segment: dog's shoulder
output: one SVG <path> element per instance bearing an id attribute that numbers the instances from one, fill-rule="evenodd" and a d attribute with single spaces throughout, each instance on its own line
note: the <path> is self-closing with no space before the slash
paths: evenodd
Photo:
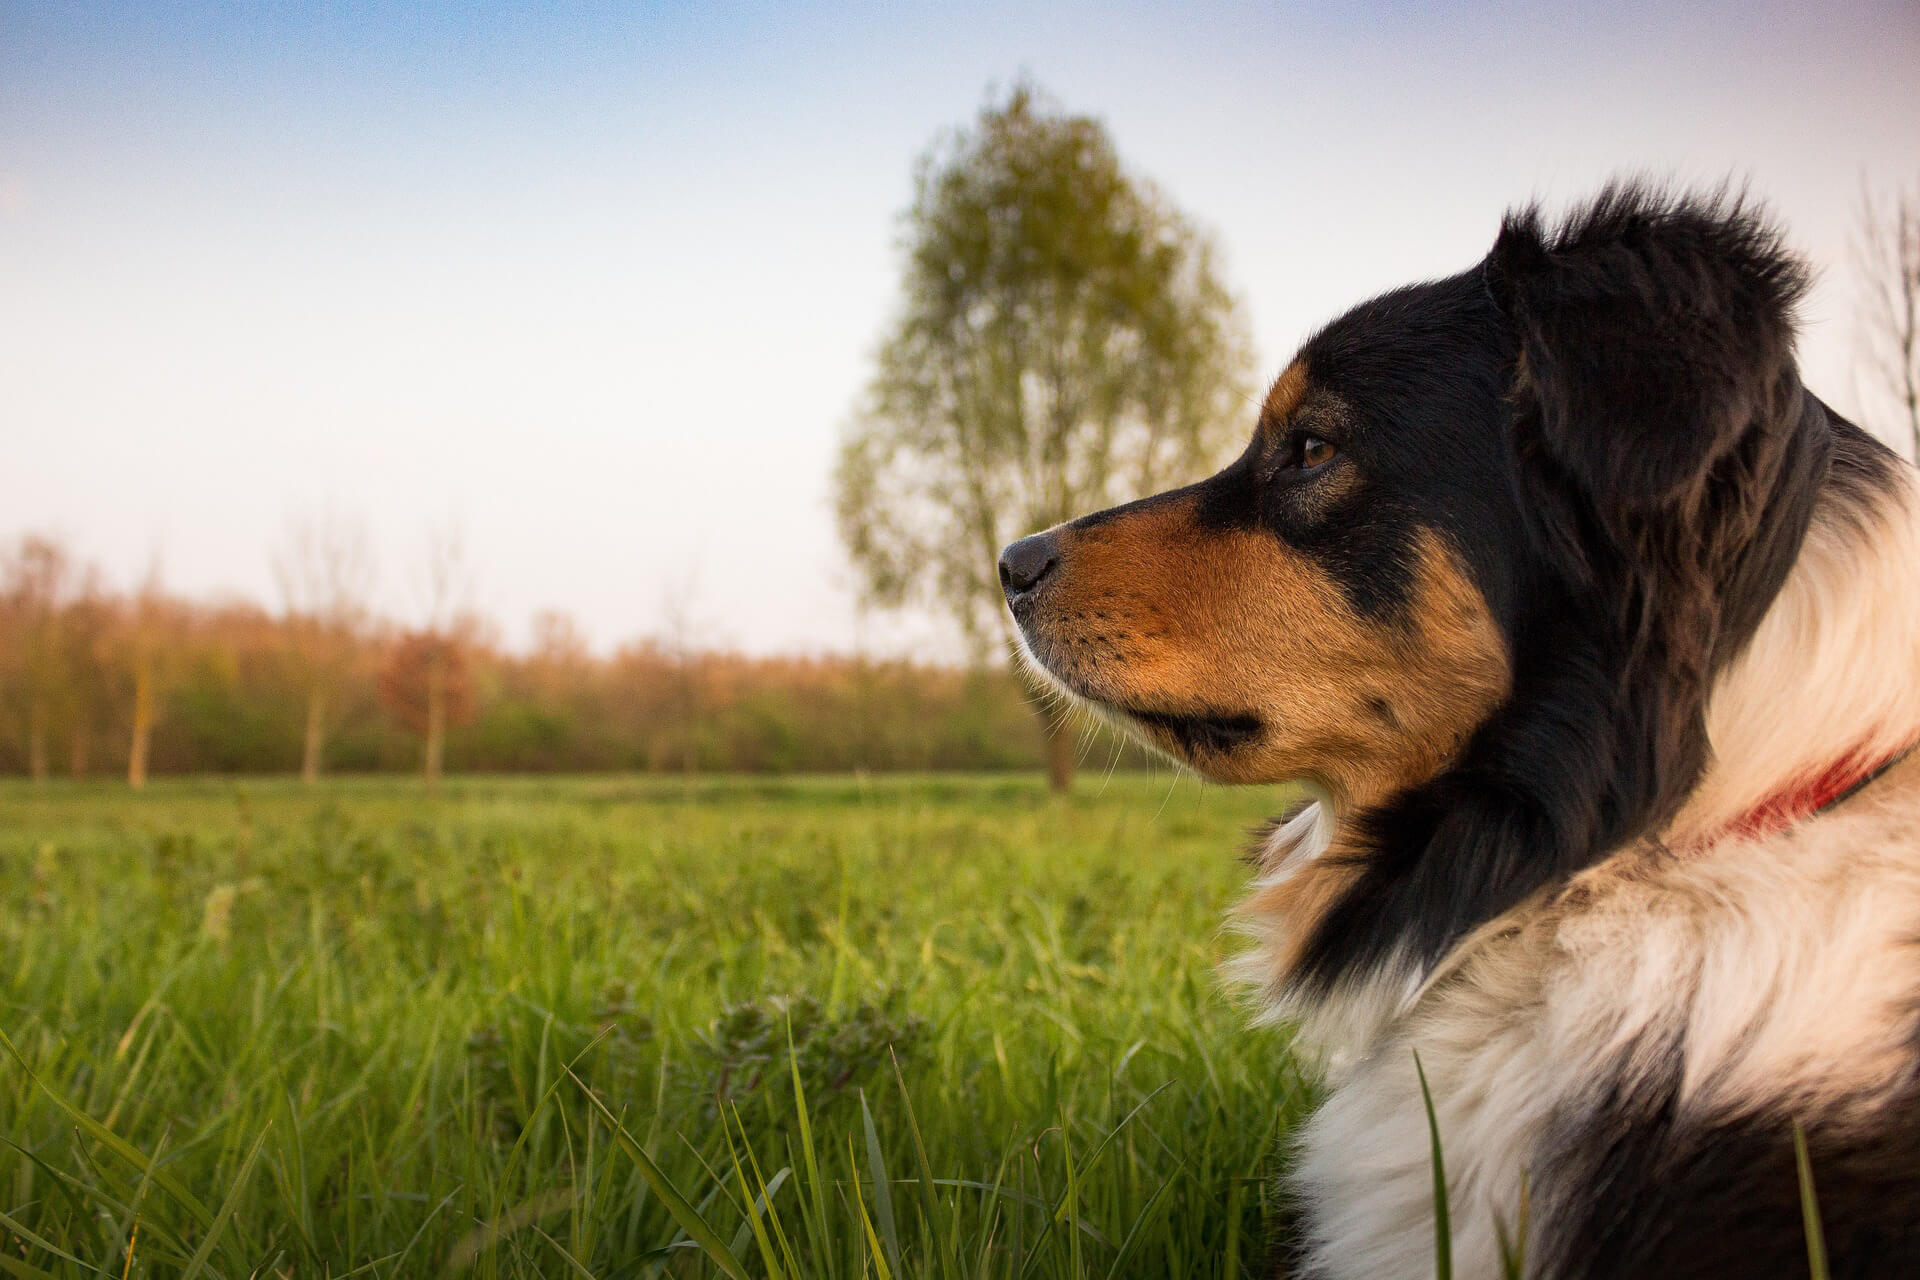
<path id="1" fill-rule="evenodd" d="M 1920 761 L 1907 760 L 1852 801 L 1782 833 L 1720 844 L 1696 858 L 1650 843 L 1620 853 L 1468 938 L 1381 1038 L 1341 1072 L 1335 1091 L 1302 1138 L 1294 1185 L 1310 1204 L 1315 1265 L 1326 1276 L 1414 1274 L 1431 1265 L 1433 1179 L 1421 1071 L 1429 1086 L 1450 1185 L 1455 1261 L 1464 1274 L 1499 1274 L 1503 1240 L 1516 1240 L 1525 1203 L 1530 1252 L 1551 1274 L 1691 1276 L 1801 1274 L 1804 1255 L 1793 1133 L 1798 1124 L 1808 1143 L 1835 1274 L 1877 1274 L 1898 1262 L 1920 1273 L 1920 1194 L 1914 1175 L 1920 1115 Z"/>

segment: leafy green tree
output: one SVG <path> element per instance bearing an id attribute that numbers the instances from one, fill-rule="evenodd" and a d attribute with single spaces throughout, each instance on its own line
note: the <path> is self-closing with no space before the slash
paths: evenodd
<path id="1" fill-rule="evenodd" d="M 919 162 L 914 203 L 904 217 L 902 302 L 878 351 L 872 380 L 842 444 L 834 481 L 838 523 L 868 601 L 886 608 L 928 603 L 955 618 L 978 661 L 996 638 L 1013 643 L 994 567 L 999 548 L 1016 536 L 1213 471 L 1236 443 L 1246 416 L 1249 346 L 1239 303 L 1218 277 L 1212 241 L 1149 182 L 1127 171 L 1101 121 L 1061 111 L 1021 84 L 1000 103 L 988 103 L 973 126 L 938 141 Z M 1043 709 L 1051 781 L 1063 789 L 1071 780 L 1074 747 L 1058 719 Z"/>

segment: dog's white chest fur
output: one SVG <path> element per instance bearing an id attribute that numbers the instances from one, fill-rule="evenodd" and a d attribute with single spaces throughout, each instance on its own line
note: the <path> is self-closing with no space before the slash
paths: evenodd
<path id="1" fill-rule="evenodd" d="M 1331 1096 L 1300 1137 L 1290 1178 L 1305 1218 L 1311 1275 L 1356 1279 L 1431 1275 L 1435 1250 L 1431 1145 L 1414 1052 L 1430 1083 L 1448 1178 L 1456 1274 L 1500 1276 L 1502 1237 L 1518 1234 L 1524 1185 L 1530 1198 L 1529 1256 L 1539 1259 L 1570 1199 L 1598 1189 L 1565 1186 L 1563 1173 L 1590 1153 L 1563 1148 L 1582 1139 L 1575 1119 L 1605 1099 L 1661 1088 L 1681 1115 L 1702 1121 L 1772 1108 L 1824 1113 L 1867 1108 L 1906 1079 L 1920 985 L 1920 860 L 1920 766 L 1909 763 L 1840 809 L 1763 840 L 1729 842 L 1691 860 L 1657 848 L 1628 851 L 1582 875 L 1565 891 L 1522 907 L 1467 941 L 1361 1054 L 1334 1068 Z"/>

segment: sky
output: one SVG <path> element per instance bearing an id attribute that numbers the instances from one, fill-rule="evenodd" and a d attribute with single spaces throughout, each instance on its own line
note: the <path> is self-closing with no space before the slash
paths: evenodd
<path id="1" fill-rule="evenodd" d="M 434 537 L 456 528 L 474 572 L 473 602 L 519 644 L 539 610 L 568 612 L 601 651 L 673 625 L 706 643 L 757 651 L 958 654 L 952 630 L 934 615 L 863 615 L 830 516 L 831 459 L 898 291 L 898 235 L 917 155 L 1020 76 L 1109 125 L 1125 160 L 1217 238 L 1226 279 L 1245 301 L 1263 378 L 1317 325 L 1379 289 L 1461 270 L 1490 246 L 1502 209 L 1537 198 L 1560 207 L 1617 173 L 1749 186 L 1820 273 L 1801 343 L 1806 380 L 1833 405 L 1892 435 L 1855 365 L 1848 244 L 1862 187 L 1920 186 L 1920 4 L 1593 5 L 972 5 L 78 5 L 0 0 L 0 538 L 54 532 L 125 588 L 157 564 L 173 590 L 276 602 L 272 557 L 292 521 L 363 522 L 376 552 L 379 608 L 404 620 L 422 609 L 421 568 Z"/>

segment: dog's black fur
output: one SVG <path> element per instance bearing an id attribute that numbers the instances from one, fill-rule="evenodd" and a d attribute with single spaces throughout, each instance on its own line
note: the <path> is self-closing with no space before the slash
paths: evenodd
<path id="1" fill-rule="evenodd" d="M 1402 466 L 1428 500 L 1416 516 L 1451 532 L 1505 633 L 1518 683 L 1508 704 L 1480 729 L 1456 767 L 1366 817 L 1361 879 L 1322 920 L 1305 958 L 1305 979 L 1323 992 L 1368 965 L 1434 962 L 1472 929 L 1668 820 L 1697 782 L 1706 759 L 1705 700 L 1712 678 L 1750 637 L 1793 564 L 1823 482 L 1865 490 L 1884 484 L 1892 455 L 1801 387 L 1792 356 L 1792 309 L 1805 285 L 1797 265 L 1744 209 L 1620 187 L 1553 232 L 1532 211 L 1508 219 L 1488 260 L 1462 276 L 1393 293 L 1348 315 L 1307 344 L 1308 365 L 1350 403 L 1421 429 L 1381 432 L 1420 447 Z M 1806 1252 L 1789 1116 L 1778 1111 L 1699 1122 L 1676 1110 L 1682 1046 L 1667 1045 L 1651 1078 L 1638 1066 L 1556 1120 L 1555 1144 L 1568 1158 L 1545 1187 L 1563 1224 L 1541 1274 L 1600 1277 L 1803 1276 Z M 1920 1082 L 1908 1082 L 1867 1130 L 1808 1123 L 1830 1263 L 1834 1276 L 1920 1275 Z M 1504 388 L 1511 447 L 1494 466 L 1440 425 L 1456 415 L 1485 422 L 1494 387 Z"/>
<path id="2" fill-rule="evenodd" d="M 1456 767 L 1368 817 L 1364 875 L 1316 932 L 1305 970 L 1324 991 L 1361 966 L 1435 960 L 1471 929 L 1669 818 L 1696 782 L 1705 759 L 1704 703 L 1710 679 L 1750 636 L 1792 564 L 1836 447 L 1859 469 L 1883 465 L 1883 450 L 1801 388 L 1791 354 L 1791 310 L 1803 287 L 1799 269 L 1742 209 L 1616 188 L 1554 233 L 1532 212 L 1509 218 L 1488 260 L 1460 277 L 1399 291 L 1348 314 L 1306 345 L 1313 376 L 1380 418 L 1376 431 L 1413 455 L 1369 473 L 1406 476 L 1413 517 L 1452 534 L 1506 637 L 1518 683 L 1507 706 L 1479 730 Z M 1483 427 L 1504 418 L 1505 440 Z M 1467 431 L 1436 429 L 1457 416 Z"/>
<path id="3" fill-rule="evenodd" d="M 1819 501 L 1860 508 L 1894 487 L 1894 456 L 1803 388 L 1793 359 L 1794 310 L 1806 286 L 1804 271 L 1751 209 L 1726 195 L 1687 198 L 1625 183 L 1550 228 L 1535 209 L 1508 216 L 1487 259 L 1460 275 L 1395 291 L 1357 307 L 1307 341 L 1297 362 L 1320 398 L 1309 427 L 1353 463 L 1344 485 L 1327 486 L 1273 444 L 1286 423 L 1266 421 L 1241 459 L 1199 485 L 1073 522 L 1078 534 L 1168 502 L 1207 528 L 1267 532 L 1326 572 L 1358 617 L 1414 635 L 1421 539 L 1441 538 L 1473 581 L 1506 648 L 1512 688 L 1439 773 L 1343 818 L 1342 852 L 1356 873 L 1315 923 L 1288 983 L 1307 1007 L 1392 972 L 1418 979 L 1479 927 L 1640 839 L 1661 832 L 1698 785 L 1708 761 L 1707 697 L 1715 679 L 1748 643 L 1794 566 Z M 1684 1020 L 1567 1092 L 1541 1140 L 1536 1203 L 1551 1229 L 1536 1255 L 1537 1275 L 1595 1277 L 1805 1275 L 1805 1251 L 1791 1133 L 1801 1121 L 1811 1151 L 1834 1276 L 1920 1275 L 1920 1039 L 1902 1079 L 1880 1082 L 1869 1106 L 1696 1114 L 1679 1106 Z M 1198 717 L 1128 712 L 1203 764 L 1259 740 L 1265 725 L 1228 705 Z M 1030 628 L 1033 599 L 1008 587 L 1016 618 Z"/>
<path id="4" fill-rule="evenodd" d="M 1556 1117 L 1548 1142 L 1561 1154 L 1547 1192 L 1562 1229 L 1540 1243 L 1538 1275 L 1616 1280 L 1643 1277 L 1710 1280 L 1720 1277 L 1796 1280 L 1807 1275 L 1807 1243 L 1792 1129 L 1802 1123 L 1831 1277 L 1861 1279 L 1920 1275 L 1920 1086 L 1909 1080 L 1875 1111 L 1871 1124 L 1845 1124 L 1771 1108 L 1751 1115 L 1689 1117 L 1678 1104 L 1682 1045 L 1670 1044 L 1650 1053 L 1645 1045 L 1634 1046 L 1637 1068 L 1623 1058 L 1601 1091 Z"/>

